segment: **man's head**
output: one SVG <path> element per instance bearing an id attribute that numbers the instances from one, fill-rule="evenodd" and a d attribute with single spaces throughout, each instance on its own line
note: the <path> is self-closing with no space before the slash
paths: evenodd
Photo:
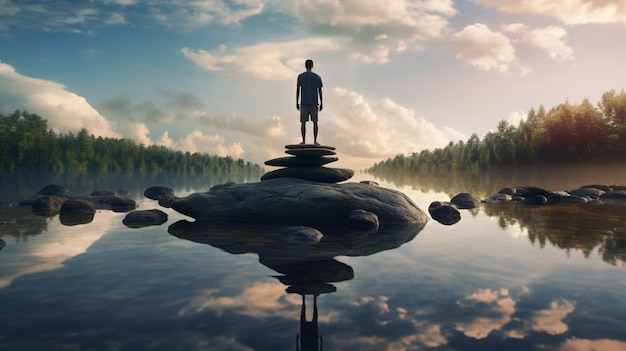
<path id="1" fill-rule="evenodd" d="M 309 59 L 305 61 L 305 66 L 307 70 L 312 69 L 313 67 L 313 61 L 310 59 Z"/>

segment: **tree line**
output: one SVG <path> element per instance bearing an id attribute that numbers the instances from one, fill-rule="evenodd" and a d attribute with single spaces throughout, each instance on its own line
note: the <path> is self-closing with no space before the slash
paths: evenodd
<path id="1" fill-rule="evenodd" d="M 203 175 L 251 177 L 257 176 L 263 172 L 260 166 L 240 159 L 236 160 L 229 156 L 221 157 L 204 153 L 195 153 L 176 151 L 163 146 L 152 145 L 146 146 L 131 139 L 125 139 L 96 137 L 83 128 L 75 136 L 73 133 L 59 134 L 48 128 L 47 120 L 36 114 L 17 110 L 11 114 L 5 115 L 0 112 L 0 172 L 33 171 L 58 173 L 113 173 L 126 172 L 135 174 L 158 173 L 177 173 L 185 175 Z"/>
<path id="2" fill-rule="evenodd" d="M 503 120 L 499 122 L 495 131 L 490 131 L 481 140 L 475 133 L 466 141 L 450 142 L 446 147 L 426 150 L 408 155 L 401 154 L 375 164 L 366 171 L 373 174 L 382 175 L 401 174 L 407 172 L 430 175 L 464 172 L 476 173 L 486 171 L 523 166 L 609 162 L 621 162 L 626 160 L 626 93 L 612 90 L 603 94 L 600 102 L 595 106 L 586 98 L 579 104 L 573 104 L 567 101 L 548 110 L 542 105 L 529 111 L 526 119 L 522 119 L 516 127 Z"/>

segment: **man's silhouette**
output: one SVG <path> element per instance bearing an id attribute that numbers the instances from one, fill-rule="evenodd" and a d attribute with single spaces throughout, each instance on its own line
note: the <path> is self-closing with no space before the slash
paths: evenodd
<path id="1" fill-rule="evenodd" d="M 305 144 L 306 134 L 306 123 L 309 119 L 313 122 L 314 128 L 314 145 L 320 145 L 317 141 L 318 129 L 318 111 L 323 110 L 322 82 L 321 77 L 315 73 L 312 72 L 313 65 L 313 61 L 308 58 L 305 63 L 306 72 L 301 73 L 297 78 L 296 101 L 296 107 L 300 112 L 301 129 L 302 139 L 301 144 Z M 319 96 L 319 106 L 318 103 L 318 94 Z"/>

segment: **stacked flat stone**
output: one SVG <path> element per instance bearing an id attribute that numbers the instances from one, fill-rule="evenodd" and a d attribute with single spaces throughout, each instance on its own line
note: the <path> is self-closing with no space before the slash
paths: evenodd
<path id="1" fill-rule="evenodd" d="M 266 161 L 265 164 L 270 166 L 283 167 L 278 169 L 268 172 L 261 177 L 261 181 L 265 180 L 279 178 L 297 178 L 310 181 L 314 181 L 326 183 L 338 183 L 349 179 L 354 175 L 354 171 L 349 169 L 325 167 L 324 165 L 337 161 L 335 147 L 330 146 L 307 144 L 294 144 L 285 146 L 286 150 L 285 152 L 291 156 L 277 158 Z"/>

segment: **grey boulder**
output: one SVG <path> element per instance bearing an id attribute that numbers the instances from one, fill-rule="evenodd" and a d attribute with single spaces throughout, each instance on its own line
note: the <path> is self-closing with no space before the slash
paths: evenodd
<path id="1" fill-rule="evenodd" d="M 354 171 L 349 169 L 340 168 L 318 167 L 293 167 L 289 168 L 283 168 L 265 173 L 261 178 L 262 181 L 279 178 L 297 178 L 310 181 L 329 183 L 336 183 L 348 180 L 354 175 Z"/>
<path id="2" fill-rule="evenodd" d="M 454 196 L 450 201 L 456 205 L 460 209 L 471 209 L 477 207 L 481 202 L 480 197 L 467 193 L 461 193 Z"/>
<path id="3" fill-rule="evenodd" d="M 451 225 L 457 223 L 461 218 L 460 213 L 457 207 L 454 203 L 448 202 L 438 201 L 434 201 L 429 206 L 428 210 L 432 218 L 442 224 L 447 225 Z"/>
<path id="4" fill-rule="evenodd" d="M 341 184 L 313 182 L 295 178 L 278 178 L 255 183 L 237 184 L 224 189 L 217 189 L 202 193 L 195 193 L 171 203 L 171 208 L 198 221 L 224 221 L 261 224 L 285 224 L 314 226 L 318 224 L 342 224 L 353 210 L 363 210 L 375 214 L 381 222 L 413 224 L 425 224 L 429 217 L 404 194 L 395 190 L 358 183 L 345 183 Z"/>
<path id="5" fill-rule="evenodd" d="M 162 211 L 157 209 L 153 209 L 151 210 L 146 210 L 134 211 L 127 214 L 123 221 L 123 224 L 131 228 L 138 228 L 155 225 L 160 225 L 166 222 L 168 218 L 168 215 Z"/>

